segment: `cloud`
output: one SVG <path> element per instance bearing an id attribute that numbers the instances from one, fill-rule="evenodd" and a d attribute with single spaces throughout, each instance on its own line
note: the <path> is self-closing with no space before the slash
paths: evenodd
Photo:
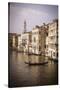
<path id="1" fill-rule="evenodd" d="M 44 16 L 44 17 L 48 16 L 48 13 L 46 12 L 44 12 L 40 10 L 41 11 L 29 8 L 23 8 L 20 13 L 22 15 L 26 17 L 30 16 L 34 16 L 38 17 L 41 16 L 39 17 Z"/>

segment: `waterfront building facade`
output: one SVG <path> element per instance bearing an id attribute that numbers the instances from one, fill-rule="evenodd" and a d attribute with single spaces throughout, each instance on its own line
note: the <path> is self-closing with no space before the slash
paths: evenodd
<path id="1" fill-rule="evenodd" d="M 40 54 L 40 49 L 41 49 L 40 45 L 39 41 L 40 43 L 40 34 L 39 36 L 40 32 L 40 27 L 39 26 L 35 26 L 37 27 L 33 28 L 32 33 L 32 53 L 35 54 Z"/>
<path id="2" fill-rule="evenodd" d="M 43 24 L 41 27 L 41 35 L 40 33 L 41 39 L 40 41 L 41 45 L 41 55 L 42 53 L 45 57 L 46 44 L 46 38 L 48 34 L 48 25 L 44 23 Z"/>
<path id="3" fill-rule="evenodd" d="M 45 56 L 48 56 L 48 47 L 49 39 L 47 35 L 46 40 L 46 47 L 45 52 Z"/>
<path id="4" fill-rule="evenodd" d="M 48 36 L 48 40 L 49 38 L 48 43 L 48 55 L 50 58 L 57 59 L 58 53 L 58 20 L 53 20 L 53 22 L 51 23 L 49 23 Z"/>
<path id="5" fill-rule="evenodd" d="M 47 25 L 43 24 L 45 25 L 39 26 L 35 26 L 37 27 L 33 28 L 32 33 L 32 53 L 37 54 L 44 54 L 45 53 L 46 43 L 45 44 L 46 40 L 46 34 L 47 36 L 46 32 L 47 34 L 47 28 L 48 30 Z"/>

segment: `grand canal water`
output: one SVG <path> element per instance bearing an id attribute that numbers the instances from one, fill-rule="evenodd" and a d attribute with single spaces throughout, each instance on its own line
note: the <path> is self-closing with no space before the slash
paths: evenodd
<path id="1" fill-rule="evenodd" d="M 9 86 L 11 87 L 15 87 L 30 86 L 34 86 L 49 85 L 53 85 L 58 84 L 58 63 L 56 62 L 54 62 L 50 60 L 48 60 L 48 63 L 44 65 L 42 65 L 30 66 L 24 63 L 24 61 L 30 58 L 31 60 L 31 57 L 34 61 L 35 60 L 39 58 L 40 60 L 39 56 L 32 55 L 28 56 L 29 55 L 25 55 L 22 53 L 18 53 L 15 51 L 10 51 L 9 54 Z"/>

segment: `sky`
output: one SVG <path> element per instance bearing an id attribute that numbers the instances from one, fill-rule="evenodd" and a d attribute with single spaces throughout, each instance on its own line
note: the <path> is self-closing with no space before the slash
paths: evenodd
<path id="1" fill-rule="evenodd" d="M 10 17 L 9 21 L 10 31 L 8 32 L 13 33 L 18 33 L 19 34 L 23 32 L 24 30 L 24 22 L 26 19 L 26 31 L 29 32 L 27 31 L 32 31 L 33 28 L 37 25 L 41 26 L 42 25 L 44 24 L 42 23 L 46 23 L 46 24 L 50 22 L 52 22 L 53 19 L 58 19 L 58 6 L 56 5 L 50 5 L 36 4 L 28 4 L 24 3 L 26 4 L 22 3 L 10 3 L 10 10 L 9 19 Z"/>

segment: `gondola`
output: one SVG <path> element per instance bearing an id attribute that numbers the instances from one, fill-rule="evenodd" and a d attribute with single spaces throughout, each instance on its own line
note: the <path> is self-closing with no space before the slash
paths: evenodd
<path id="1" fill-rule="evenodd" d="M 26 62 L 25 60 L 25 64 L 32 65 L 44 65 L 48 63 L 48 61 L 38 63 Z"/>

